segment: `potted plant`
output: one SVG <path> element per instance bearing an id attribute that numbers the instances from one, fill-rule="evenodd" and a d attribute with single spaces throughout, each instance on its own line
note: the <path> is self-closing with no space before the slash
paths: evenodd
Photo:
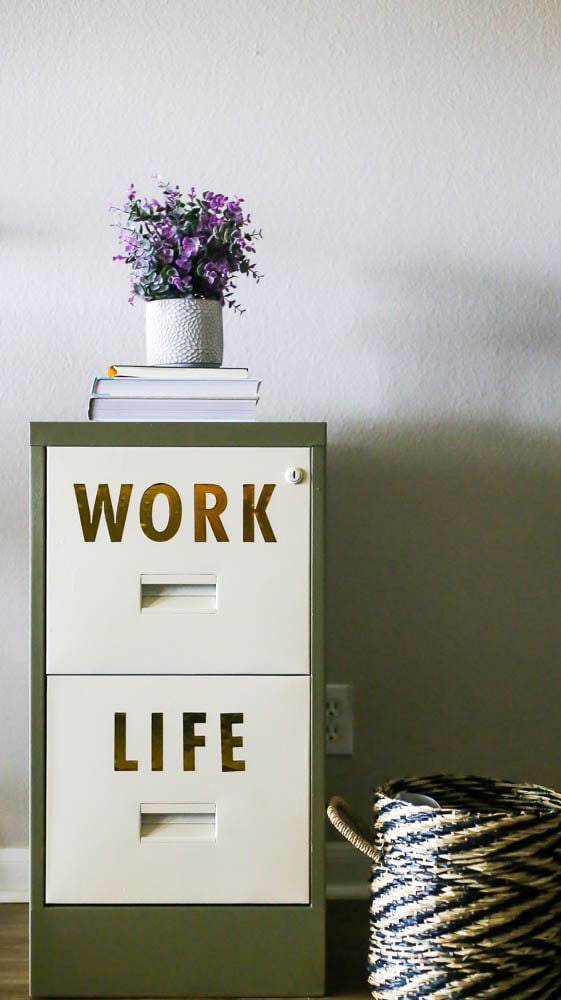
<path id="1" fill-rule="evenodd" d="M 239 312 L 243 311 L 234 296 L 236 275 L 248 275 L 259 281 L 260 276 L 251 257 L 255 252 L 254 242 L 263 234 L 250 228 L 251 218 L 242 208 L 243 199 L 232 199 L 206 190 L 200 197 L 192 187 L 187 196 L 158 176 L 157 181 L 162 195 L 149 201 L 138 196 L 132 183 L 124 206 L 111 206 L 111 210 L 120 212 L 119 237 L 123 251 L 112 258 L 131 265 L 131 305 L 137 295 L 146 301 L 146 330 L 147 364 L 218 367 L 222 364 L 223 348 L 222 312 L 225 304 Z"/>

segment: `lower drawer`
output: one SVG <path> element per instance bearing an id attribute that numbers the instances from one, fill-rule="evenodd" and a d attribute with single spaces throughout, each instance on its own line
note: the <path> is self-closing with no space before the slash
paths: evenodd
<path id="1" fill-rule="evenodd" d="M 309 903 L 309 760 L 310 692 L 308 676 L 65 676 L 47 677 L 46 903 L 70 904 L 221 904 Z"/>

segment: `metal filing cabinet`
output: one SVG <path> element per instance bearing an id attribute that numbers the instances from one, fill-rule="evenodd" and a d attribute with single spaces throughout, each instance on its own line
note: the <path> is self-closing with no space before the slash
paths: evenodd
<path id="1" fill-rule="evenodd" d="M 152 424 L 32 424 L 32 806 L 31 995 L 43 996 L 317 996 L 324 991 L 323 683 L 322 669 L 324 424 Z"/>

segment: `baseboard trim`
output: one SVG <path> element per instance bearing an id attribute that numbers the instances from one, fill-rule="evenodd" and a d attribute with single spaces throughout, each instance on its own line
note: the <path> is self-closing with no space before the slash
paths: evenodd
<path id="1" fill-rule="evenodd" d="M 326 847 L 326 894 L 328 899 L 359 899 L 368 897 L 369 889 L 370 861 L 346 843 L 328 841 Z M 25 848 L 2 848 L 0 852 L 0 903 L 29 902 L 29 850 Z"/>
<path id="2" fill-rule="evenodd" d="M 19 902 L 29 902 L 29 850 L 25 848 L 1 848 L 0 853 L 0 903 Z"/>

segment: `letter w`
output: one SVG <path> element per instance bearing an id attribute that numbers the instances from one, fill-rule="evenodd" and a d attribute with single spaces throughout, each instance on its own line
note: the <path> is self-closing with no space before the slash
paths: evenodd
<path id="1" fill-rule="evenodd" d="M 133 484 L 121 484 L 116 515 L 114 513 L 111 497 L 107 482 L 98 485 L 92 512 L 90 510 L 85 483 L 75 483 L 74 488 L 84 540 L 88 542 L 96 541 L 102 510 L 103 511 L 109 535 L 112 542 L 121 542 L 129 505 Z"/>

